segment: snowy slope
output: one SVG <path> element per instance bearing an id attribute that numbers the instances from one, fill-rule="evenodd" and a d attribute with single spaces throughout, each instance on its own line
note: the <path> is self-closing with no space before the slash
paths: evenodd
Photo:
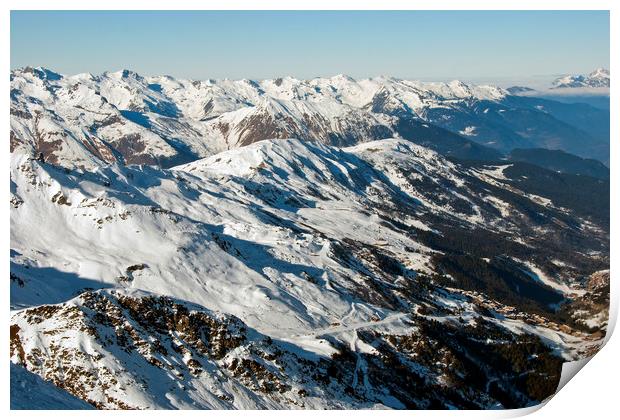
<path id="1" fill-rule="evenodd" d="M 517 164 L 457 164 L 429 149 L 402 139 L 384 139 L 343 148 L 292 139 L 269 139 L 167 169 L 150 166 L 100 165 L 90 170 L 70 170 L 39 161 L 16 151 L 11 155 L 11 360 L 99 408 L 340 408 L 517 407 L 543 400 L 556 388 L 561 360 L 572 360 L 595 352 L 601 341 L 601 327 L 585 330 L 553 310 L 588 288 L 583 279 L 608 264 L 608 234 L 600 222 L 564 205 L 561 194 L 531 190 Z M 479 283 L 474 289 L 455 267 L 470 271 L 472 263 L 490 283 L 502 272 L 507 284 Z M 522 354 L 537 354 L 526 363 L 535 389 L 522 382 Z M 553 289 L 527 273 L 532 266 L 557 286 Z M 560 234 L 572 240 L 557 241 Z"/>
<path id="2" fill-rule="evenodd" d="M 10 370 L 10 387 L 11 391 L 10 400 L 10 406 L 11 410 L 30 410 L 39 409 L 43 410 L 62 409 L 66 410 L 75 409 L 82 410 L 93 409 L 92 406 L 51 383 L 43 380 L 38 376 L 19 366 L 11 363 Z"/>

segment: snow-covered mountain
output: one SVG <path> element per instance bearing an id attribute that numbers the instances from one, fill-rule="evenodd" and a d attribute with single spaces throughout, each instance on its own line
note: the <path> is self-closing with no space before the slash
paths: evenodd
<path id="1" fill-rule="evenodd" d="M 362 142 L 392 137 L 408 139 L 431 148 L 445 155 L 469 159 L 493 159 L 514 148 L 553 147 L 583 156 L 607 161 L 609 140 L 590 132 L 588 126 L 574 127 L 571 119 L 538 108 L 500 88 L 489 86 L 478 86 L 455 81 L 448 83 L 426 83 L 382 77 L 357 81 L 347 76 L 301 80 L 288 77 L 269 80 L 180 80 L 167 76 L 145 77 L 128 70 L 97 75 L 85 74 L 64 76 L 43 68 L 24 68 L 11 71 L 11 150 L 36 156 L 40 155 L 49 162 L 73 168 L 92 168 L 103 163 L 152 164 L 169 167 L 265 139 L 278 138 L 297 138 L 338 146 L 351 146 Z"/>
<path id="2" fill-rule="evenodd" d="M 599 68 L 587 75 L 569 75 L 558 78 L 553 82 L 553 88 L 559 89 L 562 88 L 610 88 L 610 74 L 609 70 L 603 68 Z"/>
<path id="3" fill-rule="evenodd" d="M 257 82 L 210 81 L 193 84 L 167 78 L 145 79 L 131 72 L 63 77 L 39 69 L 12 75 L 12 94 L 11 215 L 11 361 L 97 408 L 519 408 L 541 402 L 556 390 L 562 363 L 595 353 L 607 330 L 605 271 L 609 265 L 609 181 L 553 172 L 524 163 L 451 160 L 431 149 L 402 138 L 352 140 L 351 133 L 376 136 L 390 134 L 400 111 L 420 100 L 419 114 L 436 112 L 412 92 L 422 89 L 412 82 L 352 81 L 344 76 L 303 82 L 291 79 Z M 476 96 L 492 102 L 505 94 L 499 90 L 456 84 L 425 85 L 424 95 L 453 110 Z M 169 168 L 125 163 L 175 162 L 181 149 L 189 156 L 208 156 Z M 285 137 L 292 130 L 305 139 L 260 139 L 248 133 L 263 132 Z M 426 129 L 461 138 L 420 120 L 416 133 Z M 390 87 L 374 91 L 367 86 L 382 83 Z"/>

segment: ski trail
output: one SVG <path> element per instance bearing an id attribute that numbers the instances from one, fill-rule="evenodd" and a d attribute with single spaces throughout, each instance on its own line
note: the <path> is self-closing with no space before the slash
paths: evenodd
<path id="1" fill-rule="evenodd" d="M 356 356 L 356 365 L 354 370 L 352 384 L 351 383 L 352 388 L 356 389 L 358 382 L 358 373 L 361 367 L 362 359 L 361 361 L 361 356 L 358 351 L 357 345 L 358 337 L 357 330 L 354 330 L 353 334 L 353 339 L 350 345 L 350 349 Z"/>
<path id="2" fill-rule="evenodd" d="M 357 332 L 358 329 L 363 328 L 386 324 L 399 320 L 408 316 L 408 313 L 398 313 L 376 321 L 369 321 L 356 323 L 337 326 L 314 330 L 308 333 L 291 335 L 291 338 L 314 337 L 326 334 L 332 334 L 353 331 Z"/>
<path id="3" fill-rule="evenodd" d="M 356 328 L 353 332 L 353 337 L 350 346 L 350 350 L 355 353 L 356 357 L 356 365 L 354 370 L 352 383 L 351 385 L 354 389 L 359 386 L 360 378 L 360 374 L 361 376 L 362 386 L 365 392 L 370 390 L 370 384 L 368 378 L 367 370 L 367 366 L 366 362 L 363 357 L 363 353 L 358 345 L 359 339 L 358 332 Z"/>

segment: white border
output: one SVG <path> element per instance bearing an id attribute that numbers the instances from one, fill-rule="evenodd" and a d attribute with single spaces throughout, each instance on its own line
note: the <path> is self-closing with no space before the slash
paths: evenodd
<path id="1" fill-rule="evenodd" d="M 2 60 L 5 77 L 10 71 L 10 10 L 38 10 L 49 9 L 51 4 L 55 10 L 137 10 L 150 8 L 161 10 L 196 10 L 201 9 L 224 10 L 262 10 L 266 9 L 305 10 L 403 10 L 407 9 L 420 10 L 610 10 L 611 32 L 610 70 L 613 74 L 620 69 L 618 62 L 618 40 L 620 36 L 620 2 L 608 0 L 504 0 L 500 2 L 496 0 L 422 0 L 414 1 L 392 0 L 373 1 L 369 0 L 346 1 L 336 0 L 309 0 L 215 1 L 176 0 L 167 4 L 132 0 L 96 0 L 87 2 L 72 0 L 57 0 L 53 2 L 42 0 L 9 0 L 3 2 L 5 10 L 0 21 L 4 35 L 1 40 L 2 50 Z M 548 406 L 532 415 L 539 418 L 595 418 L 597 414 L 604 418 L 614 411 L 619 370 L 616 355 L 620 353 L 620 344 L 616 338 L 611 340 L 584 370 L 584 377 L 569 382 L 561 392 L 550 400 Z M 219 418 L 239 418 L 249 416 L 259 418 L 286 418 L 292 413 L 285 411 L 220 411 L 212 413 L 179 411 L 117 412 L 67 412 L 57 411 L 37 412 L 13 411 L 10 418 L 30 418 L 34 416 L 43 416 L 47 419 L 74 418 L 85 416 L 89 418 L 113 417 L 166 418 L 184 416 L 196 418 L 214 414 Z M 311 419 L 318 415 L 327 418 L 345 418 L 353 415 L 360 420 L 377 416 L 393 418 L 437 418 L 454 417 L 475 419 L 516 417 L 537 410 L 541 406 L 531 409 L 486 412 L 474 411 L 443 412 L 421 411 L 329 411 L 325 412 L 303 411 L 292 414 L 296 417 Z M 618 102 L 618 84 L 612 82 L 611 91 L 611 214 L 616 215 L 620 209 L 618 198 L 618 158 L 620 134 L 618 120 L 620 109 Z M 0 365 L 3 388 L 0 397 L 5 410 L 9 409 L 9 347 L 6 340 L 0 354 Z M 1 207 L 4 225 L 2 240 L 6 256 L 9 250 L 9 205 Z M 619 297 L 616 281 L 612 281 L 612 307 L 610 311 L 610 332 L 617 319 Z M 9 131 L 9 101 L 4 100 L 0 116 L 5 137 Z M 615 273 L 618 254 L 618 249 L 612 240 L 611 255 L 611 273 Z M 0 160 L 3 168 L 9 168 L 8 141 L 6 137 L 4 153 L 0 153 Z M 7 287 L 9 274 L 8 258 L 0 258 L 0 262 Z M 0 296 L 8 317 L 9 297 L 6 289 Z M 2 85 L 0 97 L 9 98 L 8 77 Z M 1 185 L 3 198 L 9 196 L 9 184 L 6 179 Z M 611 225 L 612 239 L 617 237 L 618 225 L 612 216 Z M 8 323 L 4 322 L 4 336 L 8 339 Z"/>

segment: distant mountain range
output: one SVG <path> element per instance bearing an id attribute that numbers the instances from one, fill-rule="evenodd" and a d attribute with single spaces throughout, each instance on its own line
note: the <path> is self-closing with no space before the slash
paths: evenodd
<path id="1" fill-rule="evenodd" d="M 609 158 L 608 113 L 594 108 L 576 107 L 512 95 L 510 91 L 491 86 L 478 86 L 456 81 L 448 83 L 426 83 L 383 77 L 357 81 L 347 76 L 301 80 L 288 77 L 269 80 L 180 80 L 167 76 L 146 77 L 128 70 L 98 75 L 85 74 L 65 76 L 44 68 L 24 68 L 11 71 L 11 150 L 42 156 L 49 162 L 76 167 L 90 167 L 105 162 L 158 164 L 167 167 L 265 139 L 293 137 L 338 146 L 349 146 L 365 141 L 393 137 L 405 138 L 449 156 L 474 159 L 495 159 L 515 148 L 551 148 L 607 162 Z M 597 124 L 581 123 L 583 111 L 596 120 Z"/>
<path id="2" fill-rule="evenodd" d="M 539 86 L 535 89 L 529 86 L 512 86 L 505 89 L 512 95 L 533 97 L 571 104 L 586 104 L 602 110 L 607 113 L 609 112 L 610 76 L 609 70 L 600 68 L 587 75 L 567 75 L 555 79 L 546 86 Z M 603 135 L 608 137 L 609 131 L 609 122 L 596 125 L 600 128 L 604 128 L 606 133 Z"/>
<path id="3" fill-rule="evenodd" d="M 553 88 L 557 89 L 562 88 L 599 88 L 610 87 L 610 74 L 609 70 L 603 68 L 599 68 L 587 75 L 569 75 L 558 78 L 552 83 Z"/>

